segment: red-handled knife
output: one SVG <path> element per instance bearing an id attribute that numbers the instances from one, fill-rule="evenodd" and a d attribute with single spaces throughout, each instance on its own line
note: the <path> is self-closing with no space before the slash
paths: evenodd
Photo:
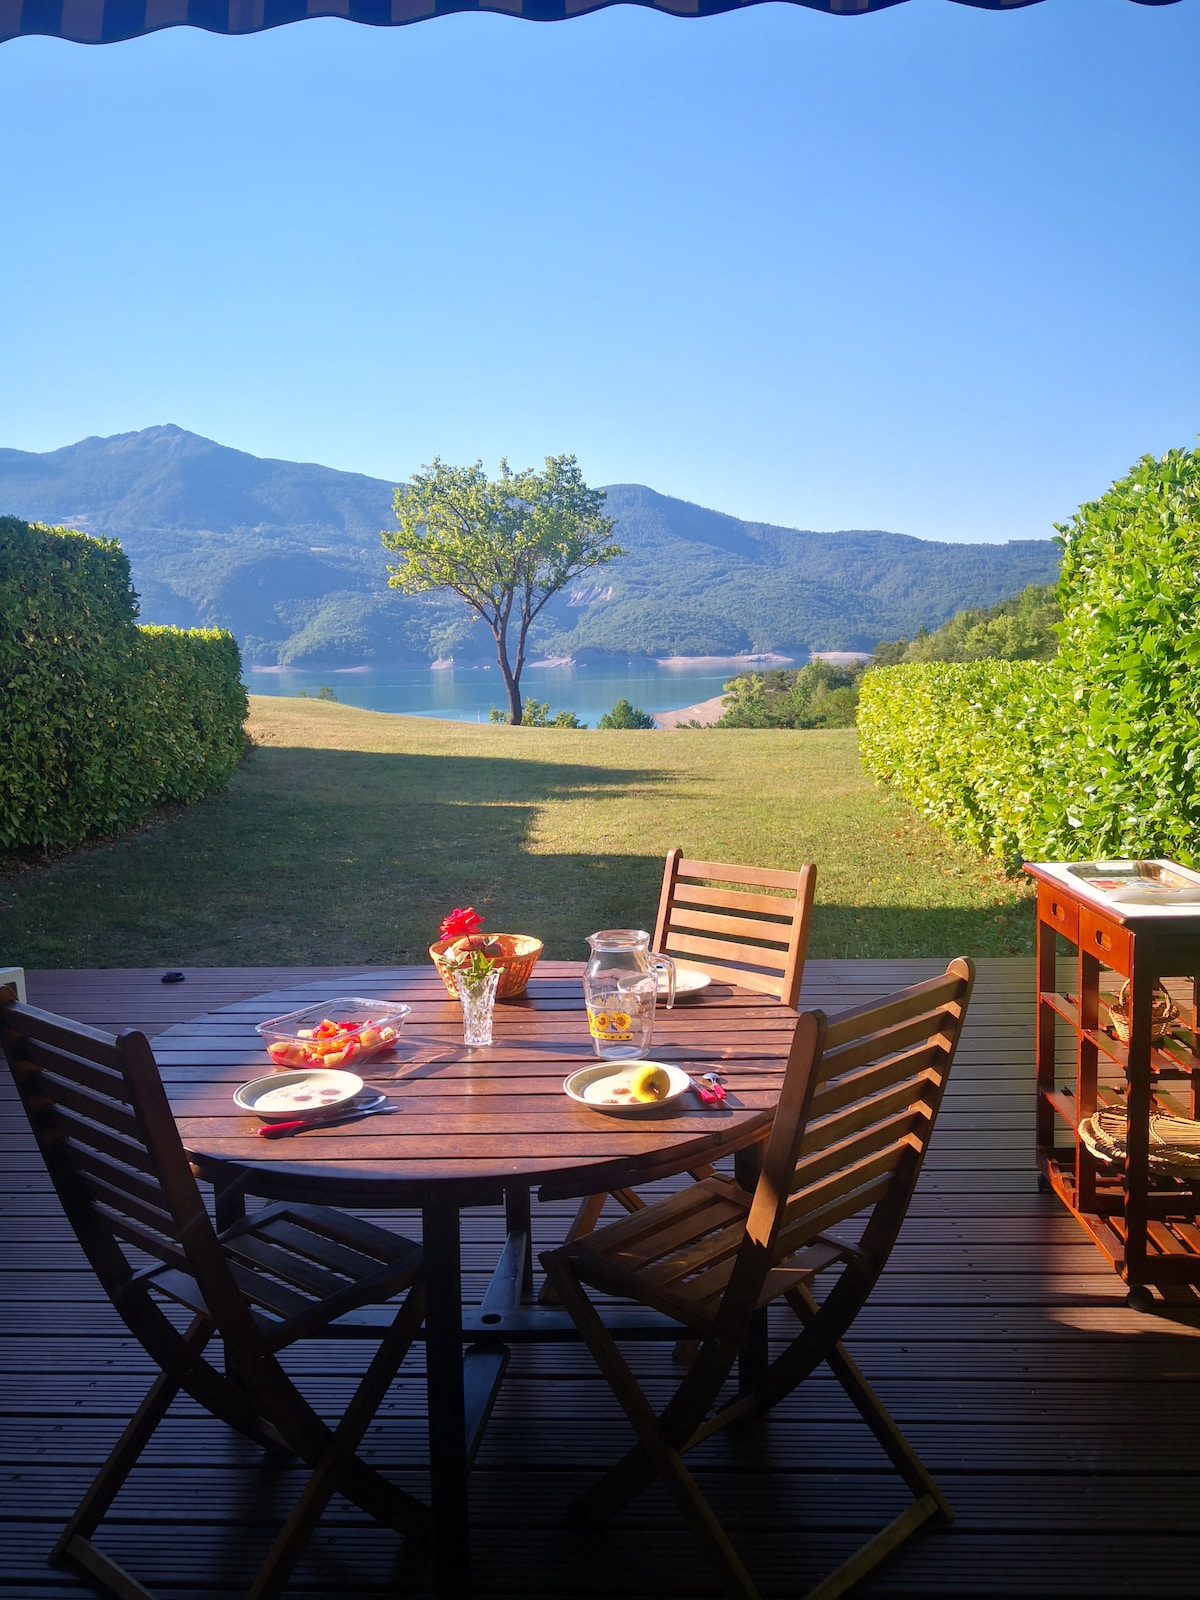
<path id="1" fill-rule="evenodd" d="M 328 1127 L 353 1122 L 377 1114 L 385 1114 L 400 1110 L 397 1106 L 385 1103 L 372 1105 L 329 1116 L 314 1116 L 287 1121 L 264 1124 L 257 1129 L 258 1136 L 270 1139 L 286 1137 L 311 1128 Z"/>

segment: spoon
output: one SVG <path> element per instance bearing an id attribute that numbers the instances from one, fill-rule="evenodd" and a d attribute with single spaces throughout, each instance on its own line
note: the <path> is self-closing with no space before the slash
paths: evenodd
<path id="1" fill-rule="evenodd" d="M 692 1085 L 701 1099 L 706 1102 L 711 1103 L 722 1102 L 726 1097 L 726 1091 L 713 1073 L 707 1073 L 691 1079 Z"/>

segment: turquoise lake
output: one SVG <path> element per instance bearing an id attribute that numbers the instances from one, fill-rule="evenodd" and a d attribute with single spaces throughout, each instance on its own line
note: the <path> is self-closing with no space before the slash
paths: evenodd
<path id="1" fill-rule="evenodd" d="M 382 668 L 310 671 L 267 671 L 245 668 L 244 677 L 248 690 L 253 694 L 295 696 L 302 690 L 314 696 L 322 685 L 330 687 L 341 703 L 369 710 L 486 723 L 491 706 L 507 707 L 502 679 L 496 667 L 461 669 Z M 565 708 L 590 727 L 622 697 L 649 714 L 686 707 L 717 696 L 738 668 L 730 666 L 662 666 L 642 661 L 525 668 L 521 682 L 523 698 L 549 702 L 553 713 Z"/>

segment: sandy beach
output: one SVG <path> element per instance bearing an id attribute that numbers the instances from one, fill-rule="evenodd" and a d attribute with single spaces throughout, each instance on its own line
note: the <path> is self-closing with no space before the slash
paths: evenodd
<path id="1" fill-rule="evenodd" d="M 724 712 L 724 696 L 720 695 L 710 699 L 682 709 L 657 713 L 653 717 L 656 727 L 663 729 L 672 729 L 693 721 L 698 722 L 703 726 L 713 726 Z"/>

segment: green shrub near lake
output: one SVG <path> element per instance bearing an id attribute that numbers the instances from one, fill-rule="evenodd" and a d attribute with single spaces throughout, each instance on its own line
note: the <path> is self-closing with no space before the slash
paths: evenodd
<path id="1" fill-rule="evenodd" d="M 0 523 L 0 678 L 5 694 L 5 739 L 0 748 L 0 845 L 7 849 L 63 847 L 143 821 L 157 803 L 193 800 L 227 785 L 243 749 L 246 706 L 236 643 L 228 632 L 139 627 L 128 561 L 118 542 L 2 516 Z"/>
<path id="2" fill-rule="evenodd" d="M 1178 450 L 1140 460 L 1129 475 L 1059 528 L 1064 554 L 1059 596 L 1064 616 L 1060 654 L 1050 662 L 901 665 L 872 671 L 864 681 L 859 710 L 860 745 L 866 766 L 954 836 L 996 854 L 1071 860 L 1094 856 L 1168 856 L 1188 864 L 1200 864 L 1200 451 Z"/>
<path id="3" fill-rule="evenodd" d="M 803 729 L 845 727 L 854 725 L 861 671 L 849 671 L 817 658 L 798 669 L 773 669 L 739 675 L 725 684 L 725 710 L 716 725 L 722 728 L 782 728 Z"/>
<path id="4" fill-rule="evenodd" d="M 611 710 L 600 717 L 597 726 L 601 730 L 649 730 L 657 728 L 654 718 L 639 707 L 635 708 L 627 698 L 621 697 L 616 702 Z"/>

